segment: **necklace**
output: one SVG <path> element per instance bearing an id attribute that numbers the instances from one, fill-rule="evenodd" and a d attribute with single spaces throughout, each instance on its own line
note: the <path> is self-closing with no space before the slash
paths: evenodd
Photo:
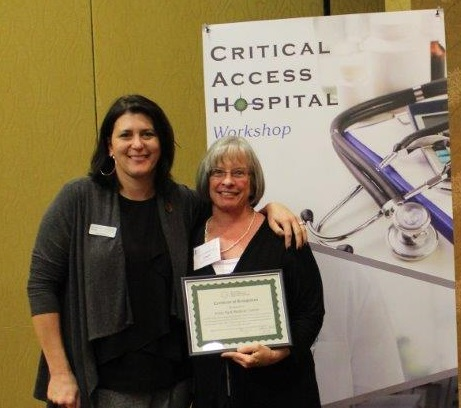
<path id="1" fill-rule="evenodd" d="M 239 243 L 240 243 L 243 239 L 249 232 L 253 224 L 255 219 L 256 213 L 257 212 L 253 211 L 253 215 L 249 225 L 248 226 L 244 233 L 233 243 L 227 248 L 220 250 L 220 253 L 224 253 L 232 249 Z M 205 241 L 207 241 L 208 231 L 208 227 L 209 223 L 212 218 L 211 216 L 206 222 L 205 225 Z"/>

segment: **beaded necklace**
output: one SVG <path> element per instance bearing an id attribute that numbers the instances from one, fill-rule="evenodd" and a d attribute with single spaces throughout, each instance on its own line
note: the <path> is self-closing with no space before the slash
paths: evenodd
<path id="1" fill-rule="evenodd" d="M 237 244 L 241 242 L 249 232 L 254 222 L 256 216 L 256 212 L 254 211 L 253 210 L 253 215 L 249 225 L 248 226 L 245 232 L 233 243 L 227 248 L 220 250 L 220 253 L 224 253 L 234 248 Z M 205 225 L 205 242 L 207 241 L 208 235 L 208 227 L 209 223 L 212 218 L 211 216 L 206 222 Z"/>

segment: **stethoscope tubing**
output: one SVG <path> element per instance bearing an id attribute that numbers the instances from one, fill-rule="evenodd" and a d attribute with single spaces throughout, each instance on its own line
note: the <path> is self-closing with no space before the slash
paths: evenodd
<path id="1" fill-rule="evenodd" d="M 332 136 L 335 131 L 341 133 L 353 124 L 377 115 L 397 109 L 420 100 L 429 98 L 447 93 L 447 81 L 445 77 L 422 85 L 420 87 L 410 88 L 374 98 L 356 105 L 344 111 L 335 117 L 330 127 L 330 132 Z"/>
<path id="2" fill-rule="evenodd" d="M 443 122 L 438 124 L 427 128 L 421 129 L 417 131 L 412 133 L 403 139 L 394 146 L 393 149 L 394 152 L 398 152 L 400 150 L 408 148 L 412 143 L 424 137 L 441 133 L 447 129 L 448 129 L 448 121 Z"/>
<path id="3" fill-rule="evenodd" d="M 392 200 L 397 204 L 404 201 L 404 195 L 412 190 L 412 186 L 408 183 L 390 166 L 378 168 L 383 159 L 369 149 L 352 136 L 346 129 L 356 123 L 374 116 L 397 109 L 420 100 L 437 96 L 447 92 L 447 80 L 443 78 L 417 87 L 395 92 L 372 99 L 354 106 L 339 114 L 332 122 L 330 130 L 333 147 L 339 157 L 354 177 L 372 197 L 382 211 L 384 205 Z M 431 215 L 434 227 L 451 242 L 453 242 L 453 220 L 438 207 L 421 194 L 417 194 L 412 200 L 418 202 L 427 208 Z M 407 146 L 418 138 L 428 135 L 427 131 L 413 133 L 404 139 L 401 146 Z M 447 128 L 448 123 L 439 126 Z M 438 129 L 432 129 L 432 133 Z"/>
<path id="4" fill-rule="evenodd" d="M 343 135 L 336 134 L 332 136 L 333 146 L 339 157 L 356 179 L 372 197 L 381 209 L 388 201 L 392 200 L 401 201 L 402 197 L 394 186 L 383 178 L 380 171 L 368 162 L 365 158 L 360 155 L 360 152 L 347 142 Z"/>
<path id="5" fill-rule="evenodd" d="M 417 202 L 424 206 L 430 213 L 433 226 L 447 239 L 452 243 L 454 242 L 453 227 L 453 222 L 452 218 L 422 194 L 418 194 L 410 199 L 409 201 Z M 401 196 L 413 190 L 413 186 L 406 181 L 392 166 L 387 166 L 381 170 L 383 175 L 382 178 L 386 178 L 399 192 Z M 381 163 L 382 158 L 363 144 L 348 132 L 344 132 L 344 139 L 367 159 L 372 165 L 377 166 Z M 360 171 L 358 168 L 356 171 Z"/>

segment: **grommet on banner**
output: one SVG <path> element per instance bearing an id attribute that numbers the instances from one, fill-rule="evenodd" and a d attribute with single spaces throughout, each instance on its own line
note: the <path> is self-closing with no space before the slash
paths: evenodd
<path id="1" fill-rule="evenodd" d="M 204 30 L 206 33 L 210 33 L 210 28 L 208 24 L 204 24 L 203 26 Z"/>

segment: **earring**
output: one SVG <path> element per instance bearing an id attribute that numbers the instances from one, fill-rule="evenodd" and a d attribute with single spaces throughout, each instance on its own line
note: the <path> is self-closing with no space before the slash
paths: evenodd
<path id="1" fill-rule="evenodd" d="M 113 165 L 112 170 L 108 172 L 104 172 L 103 169 L 100 169 L 100 173 L 104 176 L 111 176 L 115 171 L 115 160 L 113 155 L 110 155 L 109 158 L 112 159 Z"/>

